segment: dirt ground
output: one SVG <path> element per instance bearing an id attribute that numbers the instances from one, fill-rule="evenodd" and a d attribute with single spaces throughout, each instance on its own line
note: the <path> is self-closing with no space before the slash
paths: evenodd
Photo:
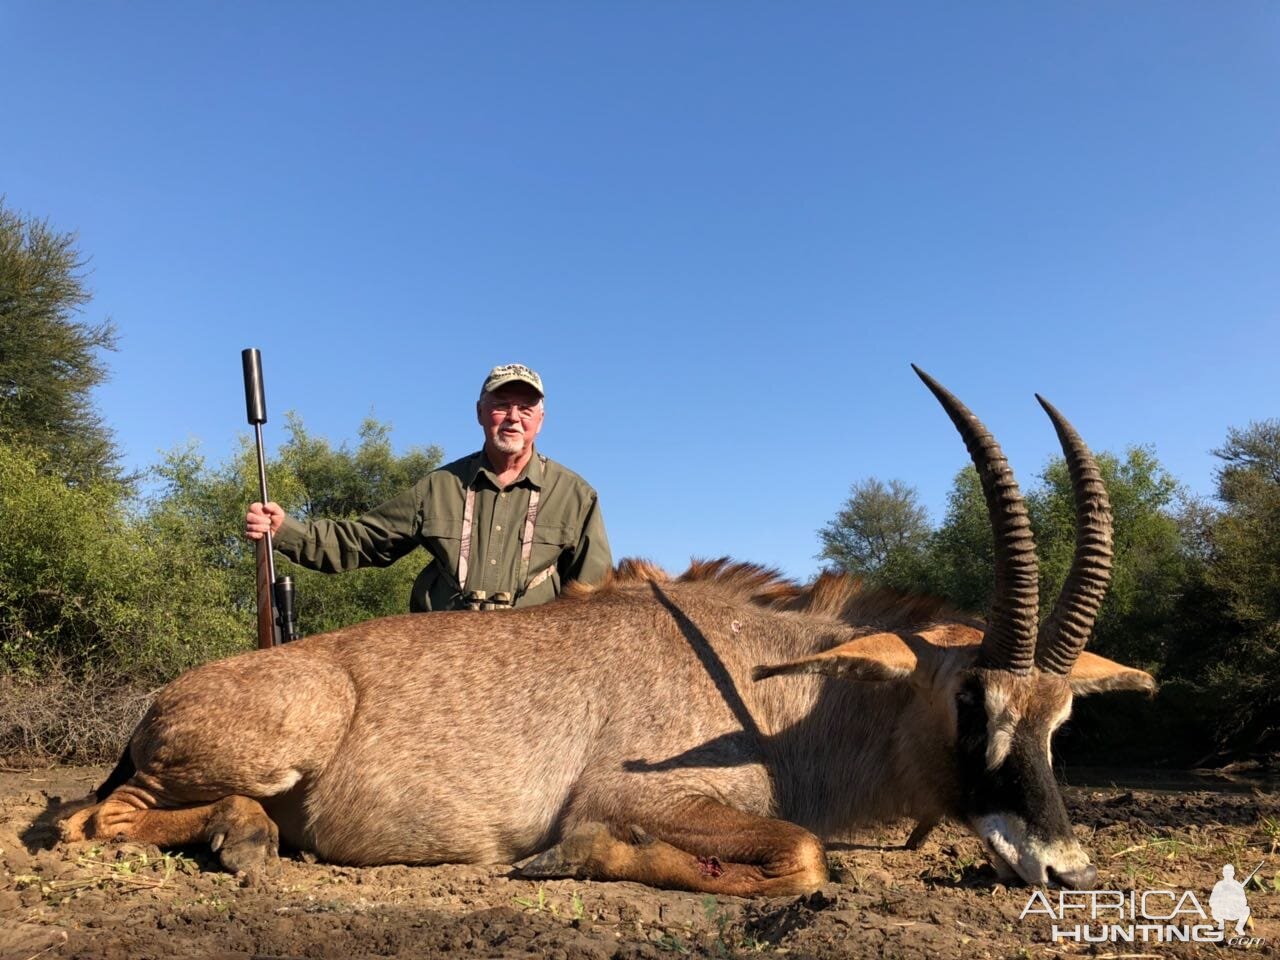
<path id="1" fill-rule="evenodd" d="M 634 884 L 514 879 L 508 866 L 383 867 L 363 869 L 330 866 L 287 855 L 277 877 L 252 883 L 220 871 L 207 851 L 166 852 L 142 845 L 56 844 L 48 820 L 54 798 L 79 798 L 105 776 L 102 768 L 57 768 L 0 773 L 0 960 L 96 958 L 414 957 L 677 958 L 687 956 L 731 956 L 959 958 L 1087 955 L 1106 958 L 1189 957 L 1239 951 L 1256 956 L 1280 956 L 1280 795 L 1266 791 L 1158 793 L 1137 790 L 1068 788 L 1065 792 L 1072 819 L 1099 869 L 1098 889 L 1190 891 L 1207 912 L 1210 891 L 1226 862 L 1236 866 L 1238 879 L 1263 862 L 1247 892 L 1254 919 L 1244 943 L 1228 946 L 1149 942 L 1088 944 L 1051 940 L 1056 890 L 1022 917 L 1033 890 L 999 885 L 976 840 L 957 827 L 940 827 L 918 851 L 903 850 L 906 823 L 830 845 L 831 884 L 811 896 L 750 900 L 655 890 Z M 1168 912 L 1170 901 L 1156 899 L 1149 913 Z M 1079 912 L 1058 925 L 1074 928 Z"/>

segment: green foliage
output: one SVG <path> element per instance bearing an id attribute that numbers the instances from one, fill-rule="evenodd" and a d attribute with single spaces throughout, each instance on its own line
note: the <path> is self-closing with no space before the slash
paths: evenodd
<path id="1" fill-rule="evenodd" d="M 1251 424 L 1246 430 L 1230 430 L 1226 445 L 1213 453 L 1225 462 L 1218 475 L 1218 495 L 1224 508 L 1212 531 L 1210 583 L 1226 595 L 1232 614 L 1243 624 L 1252 628 L 1280 621 L 1280 419 Z"/>
<path id="2" fill-rule="evenodd" d="M 112 436 L 92 406 L 90 391 L 107 377 L 99 351 L 116 349 L 115 328 L 107 320 L 92 326 L 75 319 L 90 298 L 81 272 L 85 263 L 76 248 L 73 234 L 54 232 L 46 222 L 27 218 L 5 208 L 0 196 L 0 441 L 45 452 L 41 467 L 72 483 L 89 483 L 102 479 L 120 479 Z"/>
<path id="3" fill-rule="evenodd" d="M 853 484 L 849 496 L 835 518 L 818 532 L 823 548 L 819 557 L 846 571 L 874 582 L 894 585 L 913 582 L 918 575 L 930 532 L 927 513 L 920 503 L 915 489 L 896 479 L 886 484 L 875 478 Z"/>
<path id="4" fill-rule="evenodd" d="M 50 471 L 46 453 L 0 443 L 0 669 L 30 676 L 46 671 L 101 672 L 153 682 L 168 679 L 187 667 L 253 646 L 255 563 L 253 547 L 242 537 L 244 513 L 257 488 L 255 452 L 247 442 L 229 462 L 210 467 L 192 446 L 171 451 L 153 473 L 161 482 L 157 494 L 138 511 L 130 512 L 122 485 L 101 479 L 69 484 Z M 388 427 L 367 421 L 355 451 L 307 435 L 300 421 L 292 417 L 289 440 L 269 467 L 269 490 L 287 508 L 304 516 L 313 505 L 346 508 L 344 516 L 355 515 L 436 465 L 440 451 L 415 449 L 400 457 L 391 453 Z M 301 570 L 280 559 L 278 567 L 296 576 L 303 630 L 313 633 L 407 609 L 408 589 L 427 558 L 419 551 L 392 567 L 331 576 Z"/>
<path id="5" fill-rule="evenodd" d="M 165 679 L 192 665 L 248 645 L 250 623 L 231 612 L 223 582 L 177 544 L 149 538 L 126 515 L 119 485 L 97 479 L 72 486 L 52 474 L 43 453 L 0 443 L 0 530 L 4 530 L 0 561 L 0 668 L 29 675 L 53 668 L 126 674 L 149 679 Z"/>
<path id="6" fill-rule="evenodd" d="M 922 582 L 927 591 L 946 598 L 960 609 L 985 614 L 991 602 L 994 582 L 994 550 L 992 530 L 978 474 L 974 468 L 966 467 L 957 474 L 948 497 L 948 507 L 942 524 L 932 535 L 926 556 L 926 574 Z"/>
<path id="7" fill-rule="evenodd" d="M 1111 588 L 1099 616 L 1094 647 L 1101 652 L 1142 664 L 1159 660 L 1161 637 L 1173 613 L 1189 563 L 1178 520 L 1170 513 L 1179 491 L 1176 483 L 1146 448 L 1131 448 L 1123 460 L 1105 453 L 1096 457 L 1112 502 L 1115 555 Z M 877 582 L 935 593 L 962 609 L 987 614 L 994 587 L 994 546 L 988 511 L 976 470 L 970 466 L 956 474 L 942 523 L 930 533 L 922 522 L 912 540 L 914 551 L 913 578 L 874 578 Z M 1075 506 L 1065 460 L 1055 457 L 1041 472 L 1038 485 L 1024 492 L 1040 558 L 1042 618 L 1050 612 L 1069 569 L 1075 546 Z M 883 485 L 872 479 L 854 489 L 884 490 Z M 827 529 L 843 522 L 844 512 Z"/>
<path id="8" fill-rule="evenodd" d="M 390 426 L 367 417 L 359 429 L 359 444 L 353 452 L 344 445 L 334 450 L 326 439 L 310 436 L 298 415 L 291 412 L 286 415 L 289 438 L 280 451 L 280 461 L 298 482 L 297 495 L 288 508 L 302 518 L 340 518 L 357 516 L 403 491 L 440 463 L 442 455 L 438 447 L 413 447 L 398 457 L 393 453 L 390 441 Z M 275 494 L 275 487 L 270 487 L 273 498 L 285 505 Z"/>
<path id="9" fill-rule="evenodd" d="M 1150 448 L 1130 447 L 1123 460 L 1107 452 L 1095 456 L 1112 506 L 1114 555 L 1110 587 L 1096 623 L 1091 650 L 1136 666 L 1161 664 L 1165 657 L 1164 647 L 1184 584 L 1188 578 L 1190 561 L 1174 511 L 1180 491 L 1176 481 L 1161 467 Z M 1065 461 L 1055 457 L 1040 474 L 1040 486 L 1028 493 L 1027 500 L 1040 558 L 1041 619 L 1049 614 L 1065 579 L 1075 549 L 1075 513 L 1072 489 Z"/>
<path id="10" fill-rule="evenodd" d="M 273 498 L 295 517 L 339 519 L 356 517 L 407 488 L 442 462 L 442 452 L 437 446 L 412 447 L 398 456 L 392 451 L 389 426 L 368 417 L 359 428 L 359 443 L 353 450 L 344 443 L 335 449 L 325 439 L 308 435 L 300 418 L 291 413 L 287 417 L 289 438 L 279 451 L 278 469 L 268 488 Z M 410 589 L 416 576 L 431 558 L 419 548 L 387 568 L 366 568 L 336 576 L 309 571 L 282 560 L 277 567 L 296 578 L 301 627 L 308 633 L 322 632 L 378 616 L 407 612 Z M 241 502 L 239 517 L 242 526 L 245 503 Z"/>
<path id="11" fill-rule="evenodd" d="M 1280 751 L 1280 420 L 1271 419 L 1230 431 L 1225 446 L 1213 452 L 1225 462 L 1218 475 L 1219 512 L 1208 528 L 1208 561 L 1203 580 L 1209 594 L 1216 600 L 1222 614 L 1197 637 L 1185 637 L 1185 643 L 1205 645 L 1206 634 L 1214 639 L 1215 662 L 1204 664 L 1204 682 L 1207 693 L 1218 706 L 1219 743 L 1255 750 Z"/>
<path id="12" fill-rule="evenodd" d="M 161 494 L 150 503 L 144 519 L 161 539 L 180 544 L 227 579 L 234 609 L 251 615 L 255 601 L 255 550 L 242 536 L 246 506 L 258 497 L 256 452 L 247 437 L 238 454 L 228 463 L 210 468 L 194 447 L 171 450 L 155 473 L 164 482 Z M 353 518 L 411 485 L 441 462 L 439 448 L 412 448 L 400 456 L 392 452 L 389 426 L 370 419 L 362 424 L 358 447 L 332 447 L 326 439 L 309 435 L 299 416 L 287 414 L 289 437 L 268 465 L 268 494 L 295 518 Z M 407 612 L 410 587 L 429 557 L 418 549 L 389 568 L 368 568 L 335 576 L 302 569 L 277 556 L 277 573 L 294 576 L 300 626 L 305 633 L 318 633 L 378 616 Z"/>

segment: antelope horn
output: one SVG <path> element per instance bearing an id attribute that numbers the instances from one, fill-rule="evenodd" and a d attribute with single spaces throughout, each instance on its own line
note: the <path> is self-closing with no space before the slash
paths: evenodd
<path id="1" fill-rule="evenodd" d="M 995 593 L 988 626 L 983 637 L 979 662 L 986 667 L 1020 673 L 1029 672 L 1033 662 L 1038 611 L 1038 563 L 1027 509 L 1007 461 L 995 439 L 977 418 L 955 397 L 913 363 L 913 369 L 939 400 L 961 435 L 980 477 L 994 535 L 995 571 Z"/>
<path id="2" fill-rule="evenodd" d="M 1076 512 L 1076 544 L 1071 567 L 1051 614 L 1042 624 L 1035 652 L 1035 666 L 1048 673 L 1067 675 L 1087 643 L 1110 580 L 1112 561 L 1111 511 L 1108 496 L 1095 460 L 1076 431 L 1049 402 L 1037 394 L 1037 398 L 1053 422 L 1063 449 L 1071 481 Z"/>

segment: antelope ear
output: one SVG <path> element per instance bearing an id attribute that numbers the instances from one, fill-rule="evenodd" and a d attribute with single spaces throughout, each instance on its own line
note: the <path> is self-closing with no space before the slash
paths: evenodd
<path id="1" fill-rule="evenodd" d="M 798 660 L 772 665 L 762 665 L 752 668 L 752 678 L 756 681 L 777 675 L 817 674 L 863 681 L 882 681 L 900 679 L 910 676 L 918 664 L 918 655 L 900 636 L 890 633 L 882 633 L 857 638 L 818 654 Z"/>
<path id="2" fill-rule="evenodd" d="M 1068 677 L 1072 692 L 1076 696 L 1119 691 L 1138 691 L 1154 695 L 1157 685 L 1153 677 L 1145 671 L 1127 667 L 1108 659 L 1084 650 L 1075 662 Z"/>

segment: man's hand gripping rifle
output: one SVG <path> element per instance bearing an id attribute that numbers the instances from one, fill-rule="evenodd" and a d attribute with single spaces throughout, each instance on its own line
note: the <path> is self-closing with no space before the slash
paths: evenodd
<path id="1" fill-rule="evenodd" d="M 269 528 L 257 545 L 257 628 L 259 648 L 271 647 L 298 638 L 295 614 L 295 598 L 292 578 L 288 576 L 275 577 L 272 537 Z M 260 352 L 254 347 L 242 351 L 247 418 L 255 430 L 260 500 L 265 505 L 268 501 L 262 426 L 267 420 Z"/>

